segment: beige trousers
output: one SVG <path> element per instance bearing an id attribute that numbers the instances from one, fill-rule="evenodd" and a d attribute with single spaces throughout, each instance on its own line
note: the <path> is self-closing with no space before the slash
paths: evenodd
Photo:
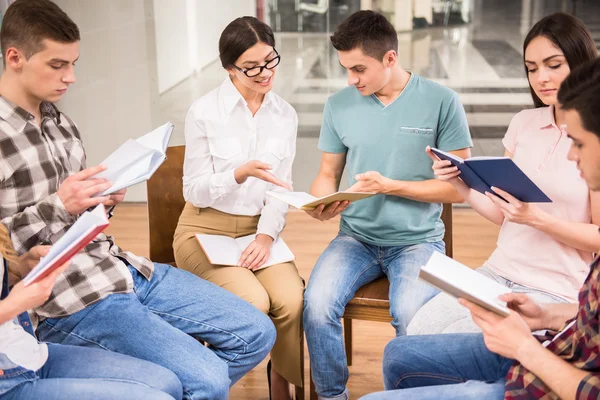
<path id="1" fill-rule="evenodd" d="M 270 316 L 277 330 L 277 338 L 271 353 L 272 367 L 289 382 L 297 386 L 302 386 L 301 354 L 302 338 L 302 317 L 304 285 L 293 262 L 279 264 L 253 272 L 243 267 L 215 266 L 210 263 L 195 237 L 196 233 L 224 235 L 235 238 L 256 233 L 259 217 L 239 216 L 225 213 L 209 208 L 198 209 L 188 202 L 180 217 L 174 237 L 173 247 L 177 266 L 213 283 L 239 296 Z"/>

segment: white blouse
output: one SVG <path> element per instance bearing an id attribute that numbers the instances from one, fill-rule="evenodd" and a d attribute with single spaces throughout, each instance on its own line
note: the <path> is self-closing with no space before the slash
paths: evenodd
<path id="1" fill-rule="evenodd" d="M 295 110 L 279 96 L 271 92 L 267 93 L 260 108 L 253 117 L 247 103 L 228 76 L 221 85 L 193 103 L 186 117 L 185 130 L 186 149 L 184 165 L 183 190 L 185 200 L 200 208 L 210 207 L 228 214 L 250 216 L 261 215 L 256 233 L 266 234 L 275 239 L 284 228 L 288 205 L 265 195 L 266 191 L 287 191 L 282 188 L 252 177 L 242 184 L 238 184 L 233 176 L 235 169 L 250 160 L 259 160 L 272 166 L 271 172 L 284 182 L 292 185 L 292 166 L 296 150 L 297 118 Z"/>
<path id="2" fill-rule="evenodd" d="M 19 322 L 18 318 L 0 324 L 0 369 L 5 370 L 15 368 L 19 366 L 29 370 L 36 371 L 40 369 L 45 363 L 48 357 L 48 349 L 46 343 L 39 343 L 37 339 L 23 329 Z M 2 284 L 5 265 L 4 260 L 0 255 L 0 289 Z"/>

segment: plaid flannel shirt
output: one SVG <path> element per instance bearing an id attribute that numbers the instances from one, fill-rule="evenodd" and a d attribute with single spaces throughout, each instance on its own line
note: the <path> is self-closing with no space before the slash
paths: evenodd
<path id="1" fill-rule="evenodd" d="M 41 103 L 42 118 L 41 127 L 36 124 L 34 116 L 0 96 L 0 222 L 8 228 L 16 251 L 21 255 L 36 245 L 55 243 L 78 218 L 69 214 L 57 194 L 59 186 L 67 177 L 85 168 L 86 156 L 77 126 L 51 103 Z M 129 263 L 149 280 L 154 269 L 152 261 L 121 250 L 110 236 L 99 234 L 84 250 L 74 257 L 68 270 L 58 278 L 49 300 L 35 312 L 42 318 L 56 318 L 73 314 L 113 293 L 125 293 L 133 290 L 133 279 L 125 262 Z"/>
<path id="2" fill-rule="evenodd" d="M 577 392 L 576 399 L 581 400 L 600 399 L 600 348 L 599 321 L 600 271 L 600 259 L 597 258 L 591 266 L 591 270 L 579 294 L 579 310 L 574 323 L 563 333 L 548 345 L 547 349 L 551 351 L 575 367 L 590 373 L 580 382 Z M 514 363 L 506 377 L 506 385 L 505 400 L 541 399 L 546 400 L 560 399 L 548 386 L 532 373 L 518 363 Z"/>

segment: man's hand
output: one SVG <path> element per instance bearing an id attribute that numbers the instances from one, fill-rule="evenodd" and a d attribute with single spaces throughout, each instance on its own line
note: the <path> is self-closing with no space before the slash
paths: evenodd
<path id="1" fill-rule="evenodd" d="M 518 313 L 529 327 L 531 331 L 535 331 L 547 328 L 550 328 L 546 321 L 547 311 L 544 305 L 539 305 L 528 296 L 522 293 L 509 293 L 499 296 L 499 299 L 506 302 L 508 307 Z"/>
<path id="2" fill-rule="evenodd" d="M 321 204 L 313 210 L 305 210 L 306 213 L 312 217 L 321 221 L 325 221 L 334 218 L 349 207 L 350 203 L 349 201 L 337 201 L 332 203 L 327 206 L 325 204 Z"/>
<path id="3" fill-rule="evenodd" d="M 240 258 L 238 265 L 253 271 L 264 265 L 270 256 L 271 246 L 274 240 L 271 236 L 264 234 L 258 234 L 253 242 L 245 249 Z"/>
<path id="4" fill-rule="evenodd" d="M 236 169 L 234 172 L 234 176 L 237 183 L 240 184 L 244 183 L 250 176 L 289 190 L 293 190 L 293 188 L 288 184 L 282 181 L 269 171 L 273 168 L 270 165 L 257 160 L 250 160 Z"/>
<path id="5" fill-rule="evenodd" d="M 68 262 L 55 270 L 47 276 L 36 282 L 32 283 L 28 286 L 24 286 L 22 281 L 16 284 L 9 294 L 9 295 L 3 302 L 3 307 L 7 307 L 7 313 L 14 317 L 25 311 L 35 308 L 44 304 L 50 296 L 53 287 L 58 276 L 68 268 L 70 262 Z"/>
<path id="6" fill-rule="evenodd" d="M 127 188 L 111 193 L 108 197 L 110 198 L 107 201 L 103 202 L 104 206 L 107 208 L 115 206 L 119 204 L 124 200 L 127 190 Z"/>
<path id="7" fill-rule="evenodd" d="M 379 194 L 384 194 L 389 192 L 390 179 L 383 176 L 377 171 L 369 171 L 355 176 L 356 183 L 346 190 L 349 192 L 371 192 Z"/>
<path id="8" fill-rule="evenodd" d="M 540 345 L 532 335 L 530 328 L 521 316 L 516 312 L 511 310 L 509 316 L 503 317 L 481 307 L 464 299 L 459 299 L 460 304 L 471 310 L 472 319 L 481 329 L 483 333 L 486 346 L 489 350 L 504 357 L 512 359 L 519 360 L 521 351 L 534 342 Z"/>
<path id="9" fill-rule="evenodd" d="M 92 197 L 111 187 L 113 185 L 105 179 L 95 178 L 91 177 L 105 170 L 107 166 L 99 166 L 88 168 L 71 175 L 62 182 L 58 190 L 57 194 L 68 213 L 75 217 L 91 207 L 94 207 L 109 200 L 110 196 Z"/>

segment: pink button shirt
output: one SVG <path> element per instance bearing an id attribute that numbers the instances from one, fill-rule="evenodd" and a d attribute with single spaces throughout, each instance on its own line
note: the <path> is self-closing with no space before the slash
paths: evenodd
<path id="1" fill-rule="evenodd" d="M 568 160 L 567 155 L 572 142 L 565 131 L 561 131 L 554 121 L 553 106 L 521 111 L 512 120 L 503 141 L 505 148 L 513 154 L 513 160 L 554 202 L 537 204 L 541 209 L 561 219 L 584 223 L 591 223 L 591 215 L 589 189 L 576 167 L 575 163 Z M 519 284 L 554 294 L 573 302 L 577 302 L 577 295 L 589 271 L 589 265 L 592 261 L 592 253 L 578 250 L 559 241 L 544 232 L 528 226 L 504 221 L 498 237 L 497 247 L 485 265 L 501 276 Z"/>

